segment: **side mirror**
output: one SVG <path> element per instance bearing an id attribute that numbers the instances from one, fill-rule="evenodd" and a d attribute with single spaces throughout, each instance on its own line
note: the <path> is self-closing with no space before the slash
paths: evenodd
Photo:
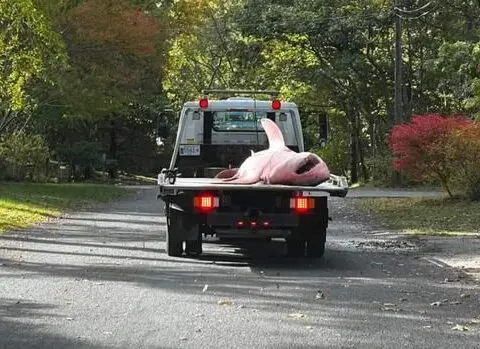
<path id="1" fill-rule="evenodd" d="M 318 122 L 319 126 L 318 133 L 319 133 L 318 144 L 322 148 L 326 146 L 328 139 L 329 135 L 329 131 L 328 116 L 326 112 L 321 112 L 318 116 Z"/>

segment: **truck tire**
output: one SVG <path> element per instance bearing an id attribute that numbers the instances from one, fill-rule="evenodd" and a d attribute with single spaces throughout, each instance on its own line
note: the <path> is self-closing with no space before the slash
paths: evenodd
<path id="1" fill-rule="evenodd" d="M 305 241 L 304 239 L 294 238 L 288 238 L 286 239 L 287 249 L 287 255 L 290 257 L 295 257 L 293 258 L 300 257 L 304 257 L 305 247 Z"/>
<path id="2" fill-rule="evenodd" d="M 168 256 L 178 257 L 182 255 L 183 251 L 183 241 L 176 236 L 178 236 L 175 232 L 175 225 L 176 219 L 171 220 L 171 214 L 175 214 L 170 208 L 169 213 L 167 220 L 166 243 L 165 248 Z"/>
<path id="3" fill-rule="evenodd" d="M 196 240 L 187 240 L 186 242 L 185 249 L 185 253 L 189 255 L 201 255 L 203 251 L 202 246 L 202 234 L 199 233 L 198 239 Z"/>
<path id="4" fill-rule="evenodd" d="M 319 258 L 323 257 L 325 252 L 326 236 L 326 231 L 324 228 L 323 232 L 319 232 L 315 235 L 310 237 L 307 241 L 307 256 L 311 258 Z"/>

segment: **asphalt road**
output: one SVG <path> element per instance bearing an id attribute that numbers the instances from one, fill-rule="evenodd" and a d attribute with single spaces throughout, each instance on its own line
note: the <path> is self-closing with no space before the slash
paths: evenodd
<path id="1" fill-rule="evenodd" d="M 200 260 L 168 257 L 164 251 L 165 219 L 159 215 L 162 202 L 156 201 L 154 187 L 131 189 L 137 191 L 135 199 L 119 202 L 94 212 L 76 212 L 58 221 L 44 224 L 30 231 L 0 236 L 0 348 L 340 348 L 480 348 L 480 287 L 455 270 L 429 262 L 427 257 L 436 252 L 420 241 L 396 239 L 382 233 L 381 228 L 351 208 L 349 198 L 330 200 L 330 211 L 334 221 L 330 223 L 326 256 L 318 262 L 292 260 L 284 257 L 284 245 L 278 242 L 254 247 L 237 248 L 212 241 L 205 244 L 205 255 Z"/>

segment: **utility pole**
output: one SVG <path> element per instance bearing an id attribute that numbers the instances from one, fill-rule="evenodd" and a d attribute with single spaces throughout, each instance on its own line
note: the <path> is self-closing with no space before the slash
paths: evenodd
<path id="1" fill-rule="evenodd" d="M 394 121 L 394 125 L 399 124 L 403 121 L 403 95 L 402 90 L 403 85 L 402 78 L 402 27 L 401 18 L 397 12 L 396 8 L 398 7 L 400 0 L 393 0 L 394 4 L 395 26 L 395 71 L 394 75 L 395 81 Z M 402 182 L 402 178 L 399 171 L 394 171 L 393 176 L 394 186 L 401 186 Z"/>
<path id="2" fill-rule="evenodd" d="M 403 120 L 403 97 L 402 92 L 403 88 L 402 73 L 402 28 L 401 17 L 397 13 L 395 9 L 399 4 L 399 0 L 394 0 L 395 30 L 395 91 L 394 114 L 394 124 L 400 124 Z"/>

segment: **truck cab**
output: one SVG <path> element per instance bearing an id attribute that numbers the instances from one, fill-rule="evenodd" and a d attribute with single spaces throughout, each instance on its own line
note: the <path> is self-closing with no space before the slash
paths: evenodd
<path id="1" fill-rule="evenodd" d="M 245 159 L 255 152 L 268 148 L 268 140 L 260 122 L 261 118 L 269 118 L 279 126 L 287 147 L 296 152 L 305 152 L 300 114 L 296 104 L 279 100 L 273 92 L 264 91 L 254 93 L 270 93 L 270 99 L 258 99 L 254 97 L 234 96 L 218 99 L 209 98 L 209 94 L 217 92 L 235 93 L 231 91 L 208 91 L 198 101 L 185 102 L 179 115 L 175 143 L 169 167 L 162 170 L 158 177 L 159 195 L 165 203 L 165 213 L 167 220 L 166 249 L 170 256 L 202 254 L 202 236 L 213 235 L 223 239 L 254 239 L 267 241 L 273 238 L 282 238 L 286 241 L 288 254 L 292 256 L 305 256 L 320 257 L 324 254 L 328 214 L 327 198 L 331 194 L 346 195 L 346 180 L 334 184 L 333 180 L 316 187 L 302 187 L 287 185 L 245 185 L 237 184 L 225 185 L 212 180 L 219 172 L 239 167 Z M 158 134 L 163 138 L 167 134 Z"/>
<path id="2" fill-rule="evenodd" d="M 254 151 L 259 151 L 268 148 L 267 138 L 260 122 L 261 118 L 268 118 L 276 122 L 282 131 L 287 146 L 296 152 L 304 151 L 304 142 L 300 117 L 297 106 L 293 103 L 285 103 L 275 99 L 271 101 L 242 97 L 231 97 L 221 100 L 209 100 L 207 96 L 198 101 L 185 103 L 181 111 L 174 150 L 171 160 L 170 169 L 177 168 L 183 177 L 212 177 L 222 170 L 238 166 Z"/>

